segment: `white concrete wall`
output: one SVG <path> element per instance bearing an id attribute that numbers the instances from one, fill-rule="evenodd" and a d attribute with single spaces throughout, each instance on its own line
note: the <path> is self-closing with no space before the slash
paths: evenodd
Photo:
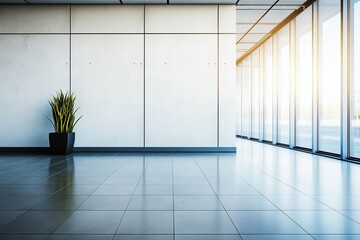
<path id="1" fill-rule="evenodd" d="M 0 6 L 0 147 L 48 147 L 48 132 L 52 131 L 51 125 L 43 115 L 51 116 L 47 101 L 58 89 L 71 90 L 76 94 L 79 113 L 83 118 L 76 127 L 76 147 L 235 147 L 235 119 L 236 111 L 235 102 L 235 6 L 156 5 L 118 6 L 77 6 Z"/>

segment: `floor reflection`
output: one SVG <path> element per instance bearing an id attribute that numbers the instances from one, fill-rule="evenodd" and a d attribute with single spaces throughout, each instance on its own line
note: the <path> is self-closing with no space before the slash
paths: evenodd
<path id="1" fill-rule="evenodd" d="M 23 235 L 30 235 L 37 239 L 175 239 L 207 239 L 360 239 L 360 165 L 350 163 L 246 140 L 239 139 L 237 143 L 237 153 L 155 153 L 151 154 L 135 153 L 84 153 L 66 156 L 22 155 L 0 155 L 0 239 L 26 239 Z"/>

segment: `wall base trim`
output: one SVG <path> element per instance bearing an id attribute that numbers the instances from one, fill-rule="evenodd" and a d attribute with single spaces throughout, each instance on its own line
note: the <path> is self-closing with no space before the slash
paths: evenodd
<path id="1" fill-rule="evenodd" d="M 74 153 L 91 152 L 139 152 L 146 153 L 165 152 L 172 153 L 170 152 L 179 153 L 179 152 L 186 153 L 194 153 L 198 152 L 205 153 L 236 153 L 236 147 L 74 147 Z M 0 153 L 49 153 L 49 147 L 0 147 Z"/>

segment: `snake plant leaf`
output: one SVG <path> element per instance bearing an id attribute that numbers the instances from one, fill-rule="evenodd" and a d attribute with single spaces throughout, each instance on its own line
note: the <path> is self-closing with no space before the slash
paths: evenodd
<path id="1" fill-rule="evenodd" d="M 53 122 L 50 118 L 46 117 L 52 124 L 54 128 L 55 132 L 62 133 L 67 133 L 72 132 L 75 126 L 82 116 L 75 121 L 75 115 L 79 108 L 75 109 L 75 102 L 76 96 L 72 93 L 67 93 L 69 92 L 63 93 L 61 89 L 55 96 L 53 94 L 51 100 L 49 100 L 49 104 L 51 108 L 52 112 Z"/>

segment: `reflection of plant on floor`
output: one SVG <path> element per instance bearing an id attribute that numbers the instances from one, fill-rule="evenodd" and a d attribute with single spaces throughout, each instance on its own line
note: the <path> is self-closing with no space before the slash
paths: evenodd
<path id="1" fill-rule="evenodd" d="M 60 133 L 68 133 L 73 132 L 73 130 L 78 121 L 82 118 L 82 116 L 75 120 L 75 115 L 79 108 L 75 109 L 75 102 L 76 98 L 74 94 L 66 92 L 65 94 L 60 90 L 49 102 L 52 109 L 53 121 L 47 117 L 53 125 L 55 132 Z"/>

